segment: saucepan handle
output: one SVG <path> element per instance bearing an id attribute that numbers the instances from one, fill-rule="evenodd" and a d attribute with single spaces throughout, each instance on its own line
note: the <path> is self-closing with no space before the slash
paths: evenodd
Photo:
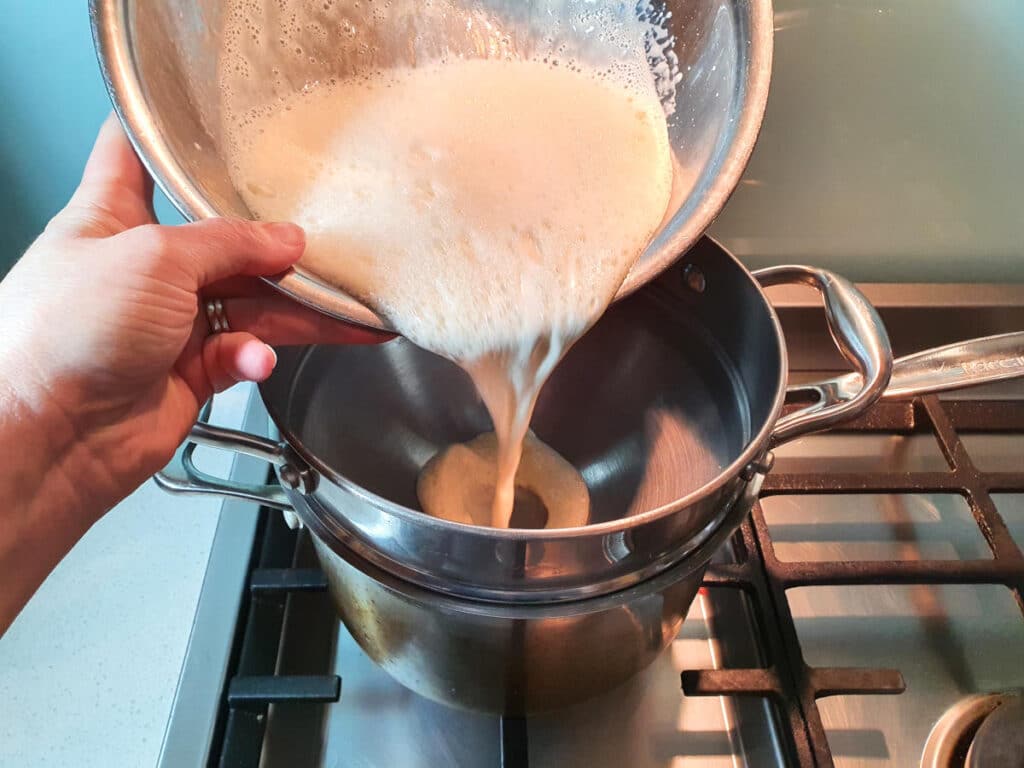
<path id="1" fill-rule="evenodd" d="M 829 271 L 803 266 L 778 266 L 753 273 L 763 286 L 799 283 L 814 287 L 822 295 L 826 316 L 831 334 L 843 356 L 854 366 L 858 385 L 839 397 L 821 397 L 818 401 L 778 420 L 772 435 L 772 445 L 777 445 L 803 435 L 823 430 L 855 418 L 876 402 L 886 389 L 892 374 L 893 361 L 888 335 L 879 315 L 863 294 L 849 281 Z M 802 391 L 809 387 L 791 387 L 789 391 Z"/>
<path id="2" fill-rule="evenodd" d="M 882 397 L 886 400 L 903 400 L 928 394 L 966 388 L 1024 376 L 1024 331 L 1004 334 L 964 341 L 916 353 L 895 361 L 891 382 Z M 810 387 L 822 398 L 835 399 L 845 397 L 862 386 L 860 373 L 851 373 Z"/>
<path id="3" fill-rule="evenodd" d="M 201 445 L 228 450 L 262 459 L 276 466 L 285 465 L 286 448 L 282 444 L 245 432 L 213 426 L 206 423 L 212 406 L 208 403 L 201 411 L 199 420 L 193 427 L 188 438 L 165 469 L 154 476 L 156 482 L 163 490 L 176 494 L 205 495 L 251 501 L 270 508 L 291 512 L 293 507 L 283 489 L 279 485 L 243 483 L 215 477 L 199 469 L 195 464 L 193 458 L 196 448 Z"/>

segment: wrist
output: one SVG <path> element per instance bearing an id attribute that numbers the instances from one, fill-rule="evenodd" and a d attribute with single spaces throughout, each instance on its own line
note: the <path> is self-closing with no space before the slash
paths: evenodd
<path id="1" fill-rule="evenodd" d="M 0 590 L 0 636 L 50 572 L 95 521 L 98 516 L 89 504 L 83 502 L 82 489 L 75 480 L 76 440 L 71 426 L 42 390 L 29 384 L 28 372 L 10 366 L 12 356 L 9 349 L 0 358 L 0 455 L 4 459 L 0 475 L 0 573 L 5 574 L 4 589 Z"/>
<path id="2" fill-rule="evenodd" d="M 95 471 L 88 443 L 53 390 L 60 382 L 45 382 L 29 356 L 19 356 L 14 348 L 8 347 L 0 357 L 0 444 L 4 449 L 5 464 L 0 483 L 0 498 L 5 502 L 53 510 L 60 506 L 59 514 L 66 524 L 84 523 L 86 528 L 106 510 L 95 487 Z"/>

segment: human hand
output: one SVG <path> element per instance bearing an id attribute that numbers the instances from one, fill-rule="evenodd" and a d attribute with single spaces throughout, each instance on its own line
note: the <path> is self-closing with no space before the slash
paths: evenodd
<path id="1" fill-rule="evenodd" d="M 349 326 L 303 308 L 257 279 L 284 271 L 303 254 L 305 234 L 296 226 L 215 219 L 176 227 L 157 226 L 152 207 L 153 185 L 115 118 L 104 124 L 78 190 L 0 286 L 0 328 L 4 329 L 4 350 L 0 350 L 0 402 L 4 388 L 49 417 L 53 429 L 66 435 L 62 450 L 74 457 L 72 479 L 97 516 L 125 496 L 168 461 L 210 396 L 240 381 L 259 381 L 270 375 L 277 358 L 265 343 L 371 343 L 389 337 Z M 201 298 L 221 298 L 232 332 L 211 335 Z"/>

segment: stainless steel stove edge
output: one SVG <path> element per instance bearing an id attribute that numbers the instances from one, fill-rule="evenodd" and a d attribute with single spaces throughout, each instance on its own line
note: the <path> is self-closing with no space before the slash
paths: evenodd
<path id="1" fill-rule="evenodd" d="M 180 768 L 184 766 L 204 766 L 208 764 L 214 730 L 222 698 L 242 597 L 244 593 L 259 512 L 258 506 L 249 502 L 226 500 L 222 506 L 175 696 L 161 747 L 158 768 Z M 261 483 L 266 481 L 267 464 L 258 459 L 237 454 L 233 463 L 229 479 L 244 483 Z M 261 434 L 266 432 L 267 417 L 257 390 L 253 388 L 242 427 L 247 432 Z"/>

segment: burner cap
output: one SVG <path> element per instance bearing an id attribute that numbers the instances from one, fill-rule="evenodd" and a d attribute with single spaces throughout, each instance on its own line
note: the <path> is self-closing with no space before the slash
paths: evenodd
<path id="1" fill-rule="evenodd" d="M 1024 768 L 1024 697 L 1015 696 L 1004 699 L 982 722 L 970 746 L 966 763 L 967 768 Z"/>
<path id="2" fill-rule="evenodd" d="M 1024 696 L 1019 692 L 972 695 L 959 701 L 942 715 L 931 731 L 921 759 L 921 768 L 1024 768 Z M 989 719 L 1000 710 L 1004 712 L 990 725 Z"/>

